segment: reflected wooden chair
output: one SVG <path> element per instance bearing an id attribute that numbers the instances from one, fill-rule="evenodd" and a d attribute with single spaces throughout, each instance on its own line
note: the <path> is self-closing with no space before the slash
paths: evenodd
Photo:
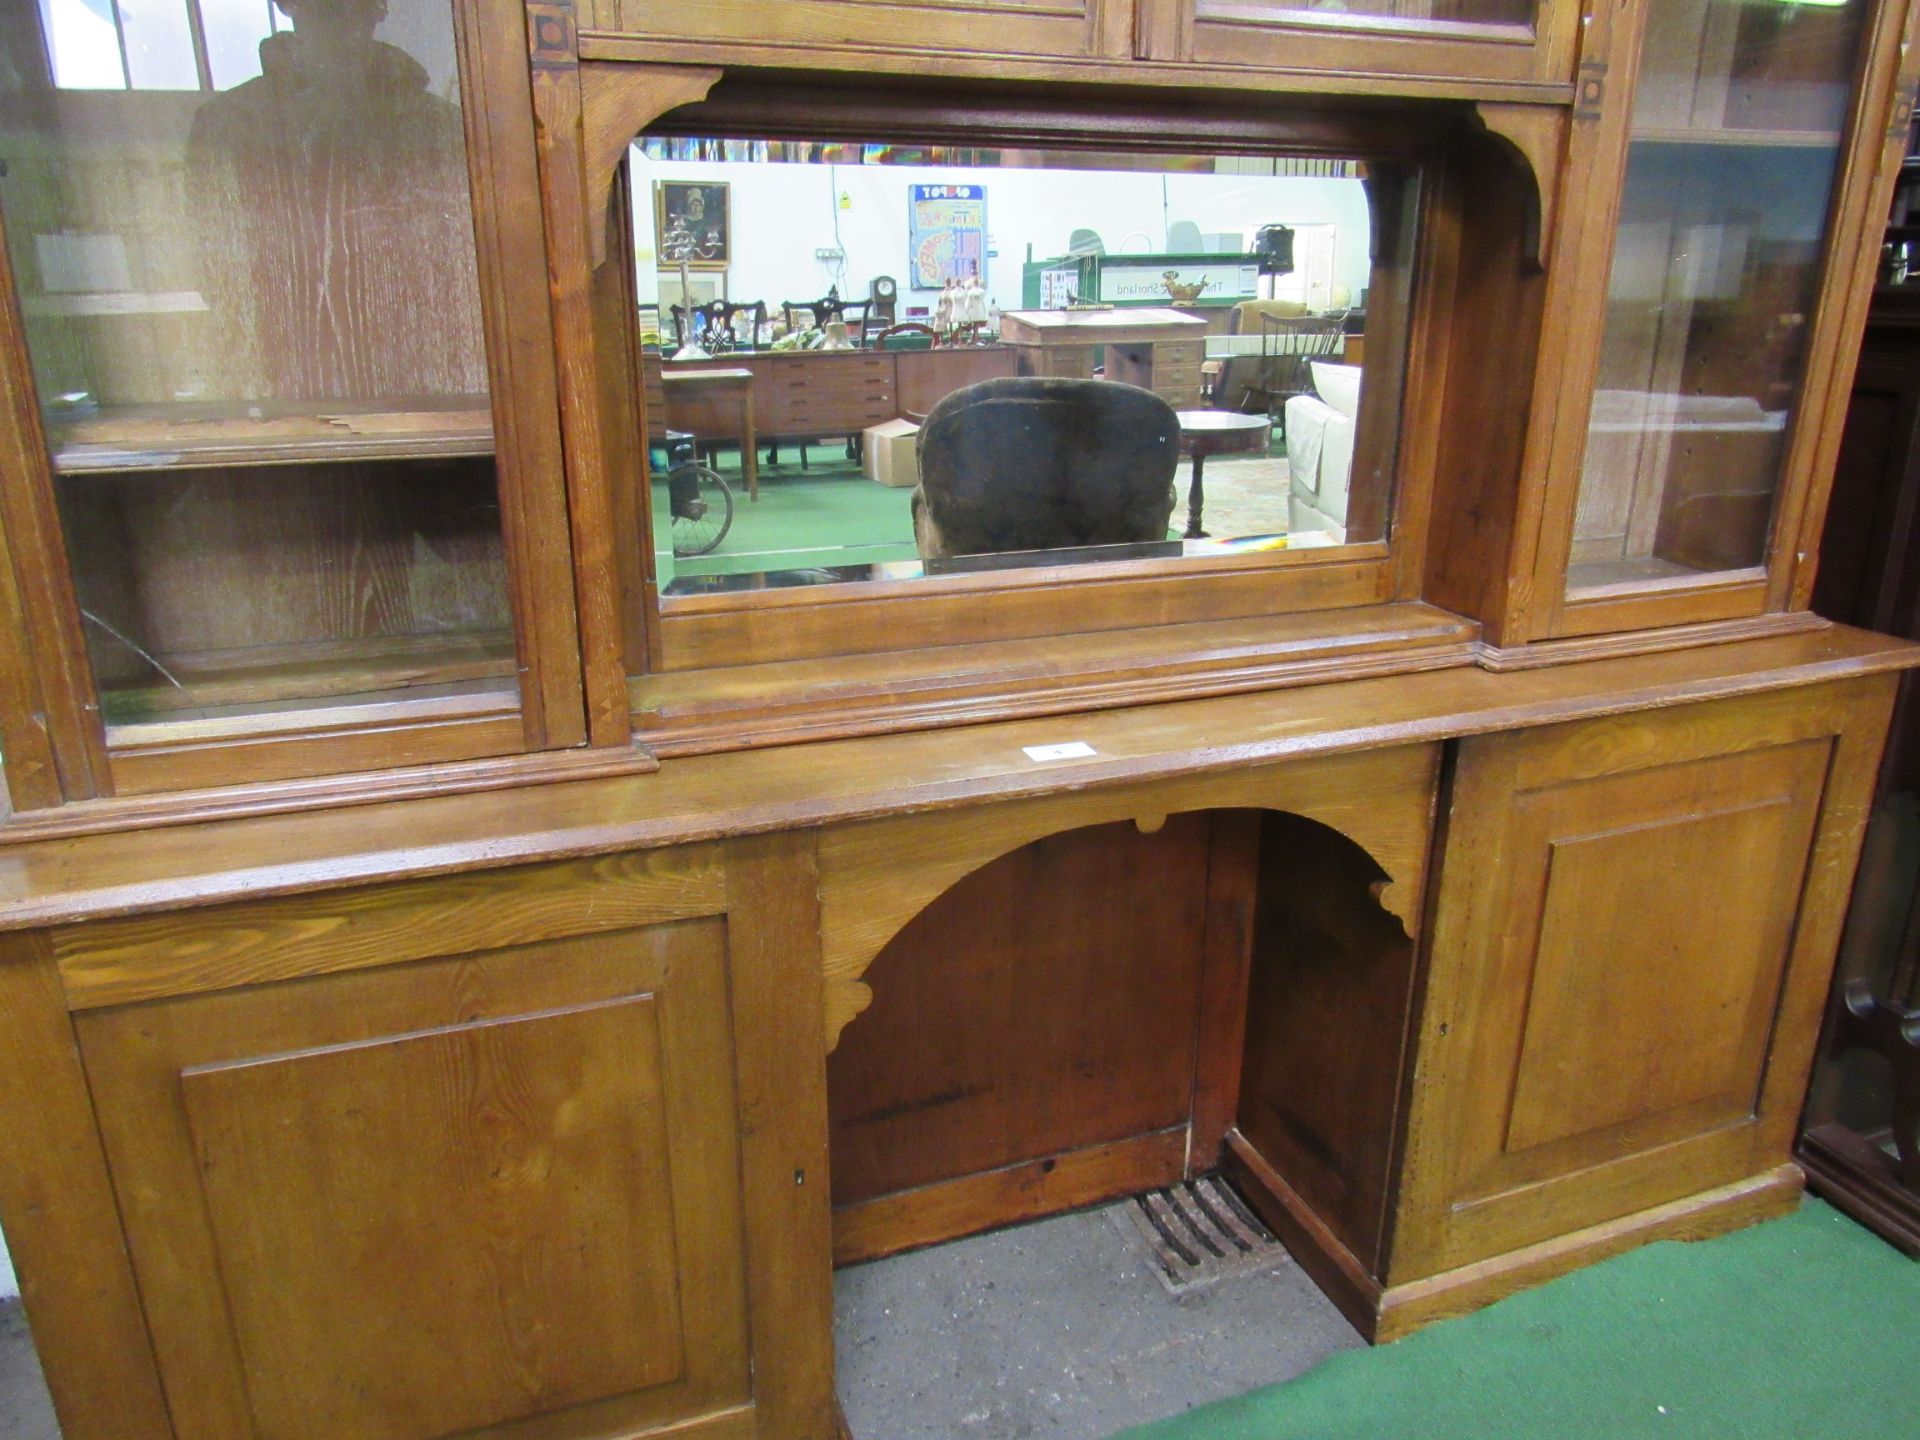
<path id="1" fill-rule="evenodd" d="M 837 287 L 832 287 L 827 295 L 812 301 L 783 301 L 781 306 L 784 324 L 788 331 L 825 326 L 835 319 L 847 322 L 849 334 L 856 348 L 865 348 L 867 327 L 866 322 L 872 306 L 869 300 L 844 300 L 838 295 Z M 797 322 L 796 316 L 806 316 L 805 324 Z"/>
<path id="2" fill-rule="evenodd" d="M 919 436 L 920 481 L 911 501 L 917 548 L 923 559 L 1166 540 L 1176 498 L 1173 482 L 1179 461 L 1180 427 L 1174 408 L 1152 392 L 1109 381 L 1011 376 L 981 382 L 950 393 L 933 407 Z"/>
<path id="3" fill-rule="evenodd" d="M 691 312 L 679 305 L 670 306 L 670 313 L 675 332 L 676 346 L 686 344 L 690 334 L 704 347 L 715 353 L 756 353 L 759 349 L 759 336 L 767 321 L 768 311 L 765 301 L 743 302 L 716 300 L 693 307 Z M 745 316 L 748 321 L 744 335 L 738 321 Z"/>
<path id="4" fill-rule="evenodd" d="M 1258 412 L 1263 409 L 1264 397 L 1256 393 L 1265 361 L 1258 353 L 1235 353 L 1203 364 L 1203 379 L 1211 408 Z M 1264 316 L 1298 317 L 1308 315 L 1308 307 L 1300 301 L 1257 299 L 1235 303 L 1229 310 L 1227 320 L 1227 337 L 1261 337 Z"/>
<path id="5" fill-rule="evenodd" d="M 1249 400 L 1257 401 L 1275 418 L 1284 437 L 1286 402 L 1294 397 L 1313 393 L 1311 365 L 1314 360 L 1326 361 L 1336 355 L 1344 335 L 1347 309 L 1316 315 L 1285 316 L 1268 313 L 1261 314 L 1262 336 L 1261 368 L 1249 391 Z"/>

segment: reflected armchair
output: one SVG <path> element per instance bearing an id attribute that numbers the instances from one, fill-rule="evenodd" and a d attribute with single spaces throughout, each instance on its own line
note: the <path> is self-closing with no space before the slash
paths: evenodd
<path id="1" fill-rule="evenodd" d="M 911 496 L 916 544 L 923 559 L 1165 540 L 1176 497 L 1173 482 L 1179 459 L 1180 429 L 1173 407 L 1149 391 L 1112 381 L 1013 376 L 985 381 L 954 391 L 933 407 L 919 436 L 920 483 Z"/>
<path id="2" fill-rule="evenodd" d="M 1361 368 L 1313 360 L 1308 364 L 1313 392 L 1290 397 L 1285 404 L 1285 440 L 1289 466 L 1289 527 L 1297 547 L 1344 542 L 1362 376 Z"/>

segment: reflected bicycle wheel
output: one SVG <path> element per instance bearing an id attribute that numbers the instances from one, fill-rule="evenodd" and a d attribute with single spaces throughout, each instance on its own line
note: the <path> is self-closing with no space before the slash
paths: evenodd
<path id="1" fill-rule="evenodd" d="M 719 546 L 730 529 L 734 508 L 732 491 L 723 478 L 708 465 L 691 463 L 676 467 L 669 475 L 672 548 L 675 556 L 685 558 L 709 554 Z"/>

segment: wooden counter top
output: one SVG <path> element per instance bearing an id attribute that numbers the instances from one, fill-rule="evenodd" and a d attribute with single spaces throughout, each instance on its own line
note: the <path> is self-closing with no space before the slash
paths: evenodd
<path id="1" fill-rule="evenodd" d="M 1102 310 L 1030 310 L 1002 313 L 1001 343 L 1021 345 L 1128 344 L 1172 340 L 1196 340 L 1205 336 L 1207 321 L 1170 308 L 1119 307 Z"/>
<path id="2" fill-rule="evenodd" d="M 369 882 L 813 826 L 883 814 L 927 810 L 1543 724 L 1884 672 L 1920 664 L 1920 646 L 1844 627 L 1829 629 L 1645 655 L 1576 662 L 1502 674 L 1472 666 L 1032 719 L 667 760 L 657 773 L 559 782 L 515 789 L 21 843 L 0 848 L 0 930 Z M 1093 757 L 1036 764 L 1022 747 L 1076 741 L 1093 746 Z"/>

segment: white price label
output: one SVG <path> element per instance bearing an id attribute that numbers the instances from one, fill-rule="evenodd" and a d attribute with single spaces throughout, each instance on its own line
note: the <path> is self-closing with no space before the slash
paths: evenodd
<path id="1" fill-rule="evenodd" d="M 1084 742 L 1067 742 L 1055 744 L 1026 746 L 1022 749 L 1029 759 L 1037 762 L 1092 757 L 1097 753 L 1093 746 Z"/>

